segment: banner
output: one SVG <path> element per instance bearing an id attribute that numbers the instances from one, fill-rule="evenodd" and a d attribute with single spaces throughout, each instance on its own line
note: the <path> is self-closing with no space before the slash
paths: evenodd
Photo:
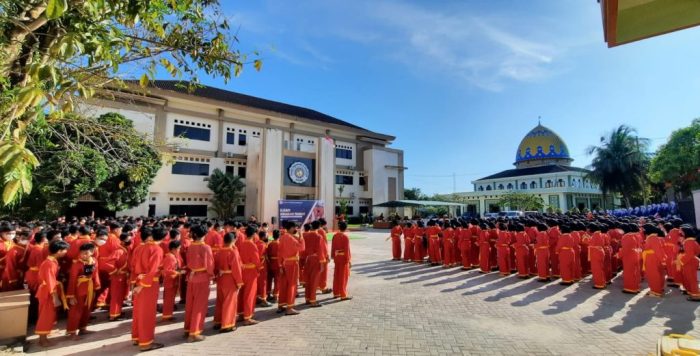
<path id="1" fill-rule="evenodd" d="M 279 213 L 280 225 L 285 221 L 293 221 L 301 225 L 311 222 L 320 218 L 324 217 L 324 202 L 320 200 L 279 200 Z"/>

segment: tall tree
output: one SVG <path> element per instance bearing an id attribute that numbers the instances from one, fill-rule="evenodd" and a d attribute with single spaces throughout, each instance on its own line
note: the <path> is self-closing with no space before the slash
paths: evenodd
<path id="1" fill-rule="evenodd" d="M 518 192 L 514 191 L 511 191 L 504 194 L 499 198 L 498 205 L 502 207 L 508 207 L 513 210 L 534 211 L 541 211 L 544 206 L 544 202 L 541 196 L 531 194 Z"/>
<path id="2" fill-rule="evenodd" d="M 589 179 L 597 183 L 605 196 L 612 193 L 621 193 L 626 206 L 630 208 L 632 195 L 643 190 L 650 162 L 650 156 L 648 152 L 649 140 L 636 136 L 636 130 L 625 125 L 621 125 L 615 129 L 606 137 L 601 137 L 599 146 L 588 147 L 588 154 L 594 156 L 590 167 L 591 171 L 588 175 Z"/>
<path id="3" fill-rule="evenodd" d="M 243 191 L 245 188 L 245 184 L 240 177 L 232 174 L 227 174 L 216 168 L 209 177 L 204 180 L 208 182 L 207 186 L 213 193 L 213 197 L 210 201 L 212 205 L 210 209 L 220 218 L 224 219 L 231 218 L 236 216 L 236 207 L 242 203 L 245 196 Z"/>
<path id="4" fill-rule="evenodd" d="M 89 193 L 102 202 L 108 210 L 115 211 L 127 209 L 143 203 L 148 197 L 149 188 L 161 165 L 161 156 L 153 142 L 135 130 L 131 121 L 119 114 L 109 113 L 96 117 L 85 117 L 74 114 L 69 114 L 56 118 L 40 119 L 29 129 L 27 146 L 34 152 L 42 163 L 32 174 L 32 184 L 38 188 L 11 207 L 14 214 L 27 217 L 46 216 L 55 216 L 63 213 L 65 209 L 76 205 L 80 197 Z"/>
<path id="5" fill-rule="evenodd" d="M 199 72 L 228 80 L 239 73 L 248 59 L 236 49 L 237 39 L 216 0 L 0 0 L 0 158 L 0 185 L 3 189 L 2 202 L 8 204 L 31 191 L 31 172 L 40 162 L 27 146 L 27 131 L 41 113 L 58 109 L 62 112 L 72 112 L 75 98 L 89 97 L 106 86 L 118 88 L 124 85 L 120 78 L 125 75 L 140 75 L 140 85 L 145 88 L 158 71 L 190 81 L 192 87 L 197 85 Z M 258 58 L 251 62 L 258 71 L 262 64 Z"/>
<path id="6" fill-rule="evenodd" d="M 651 178 L 654 182 L 664 184 L 668 187 L 673 187 L 676 193 L 680 193 L 684 195 L 689 195 L 692 189 L 700 188 L 700 119 L 694 119 L 691 125 L 673 132 L 668 142 L 660 147 L 651 162 L 650 174 Z"/>
<path id="7" fill-rule="evenodd" d="M 415 187 L 413 188 L 405 189 L 404 192 L 404 199 L 409 200 L 427 200 L 427 196 L 423 194 L 420 188 Z"/>

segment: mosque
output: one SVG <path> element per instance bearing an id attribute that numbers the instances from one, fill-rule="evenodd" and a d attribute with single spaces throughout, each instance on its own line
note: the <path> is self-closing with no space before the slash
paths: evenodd
<path id="1" fill-rule="evenodd" d="M 538 195 L 543 199 L 545 211 L 566 212 L 574 208 L 593 210 L 613 207 L 613 197 L 608 197 L 605 202 L 599 186 L 586 178 L 589 170 L 572 166 L 573 159 L 565 142 L 553 130 L 539 124 L 527 133 L 518 146 L 515 156 L 515 168 L 506 170 L 472 181 L 474 191 L 458 193 L 466 207 L 466 213 L 472 215 L 498 212 L 504 209 L 497 204 L 502 195 L 512 191 Z"/>

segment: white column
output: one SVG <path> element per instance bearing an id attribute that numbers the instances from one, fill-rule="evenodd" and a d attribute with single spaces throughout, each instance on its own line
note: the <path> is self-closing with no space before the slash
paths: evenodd
<path id="1" fill-rule="evenodd" d="M 259 205 L 261 213 L 260 220 L 266 222 L 270 222 L 272 217 L 276 218 L 276 226 L 279 226 L 278 206 L 278 202 L 282 197 L 283 136 L 283 132 L 278 129 L 264 129 L 262 141 L 262 174 L 260 192 L 261 192 Z"/>
<path id="2" fill-rule="evenodd" d="M 317 153 L 318 161 L 317 163 L 318 175 L 317 189 L 318 193 L 317 199 L 324 202 L 324 217 L 329 224 L 333 224 L 335 205 L 334 199 L 335 193 L 335 148 L 333 143 L 324 137 L 319 137 L 318 154 Z"/>
<path id="3" fill-rule="evenodd" d="M 246 167 L 245 210 L 246 217 L 252 215 L 261 216 L 259 201 L 260 195 L 262 191 L 261 187 L 262 167 L 262 162 L 261 147 L 263 143 L 263 139 L 262 138 L 258 140 L 249 140 L 247 150 Z"/>

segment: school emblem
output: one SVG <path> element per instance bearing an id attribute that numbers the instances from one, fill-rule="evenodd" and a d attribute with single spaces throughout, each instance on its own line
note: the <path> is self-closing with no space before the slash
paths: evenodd
<path id="1" fill-rule="evenodd" d="M 297 161 L 290 165 L 288 174 L 291 181 L 297 184 L 302 184 L 306 182 L 309 178 L 310 171 L 306 164 L 302 162 Z"/>

